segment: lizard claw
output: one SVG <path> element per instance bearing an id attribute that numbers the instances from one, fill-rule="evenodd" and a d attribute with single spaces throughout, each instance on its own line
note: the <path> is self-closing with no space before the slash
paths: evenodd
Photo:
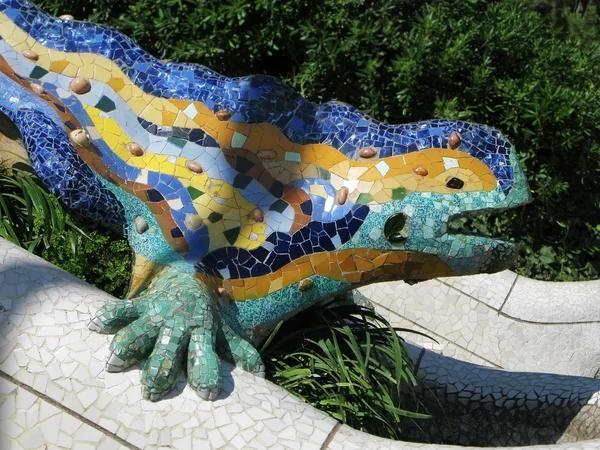
<path id="1" fill-rule="evenodd" d="M 99 309 L 88 325 L 89 329 L 102 333 L 118 331 L 112 340 L 106 366 L 107 372 L 119 372 L 139 361 L 145 360 L 141 377 L 143 398 L 152 401 L 158 401 L 174 386 L 184 366 L 187 353 L 187 367 L 188 383 L 202 399 L 215 400 L 221 391 L 223 378 L 220 356 L 259 376 L 264 376 L 264 365 L 257 351 L 250 343 L 239 336 L 219 315 L 212 292 L 199 286 L 193 277 L 167 269 L 139 299 L 110 303 Z"/>

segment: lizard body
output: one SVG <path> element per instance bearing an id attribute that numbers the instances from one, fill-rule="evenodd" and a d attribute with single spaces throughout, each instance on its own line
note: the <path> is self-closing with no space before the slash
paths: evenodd
<path id="1" fill-rule="evenodd" d="M 500 270 L 510 264 L 516 254 L 512 243 L 480 236 L 447 232 L 448 221 L 463 214 L 514 207 L 530 201 L 529 190 L 512 145 L 500 132 L 490 127 L 454 120 L 434 120 L 402 125 L 384 124 L 340 101 L 314 105 L 275 78 L 261 75 L 230 79 L 200 65 L 162 62 L 146 53 L 130 39 L 106 27 L 89 23 L 53 18 L 25 0 L 0 0 L 0 113 L 19 129 L 22 144 L 37 175 L 67 206 L 126 235 L 136 258 L 129 298 L 101 309 L 89 326 L 101 332 L 116 332 L 107 368 L 117 371 L 146 358 L 142 379 L 147 399 L 158 400 L 174 383 L 188 353 L 188 381 L 203 398 L 215 398 L 222 384 L 218 353 L 258 374 L 264 369 L 252 342 L 259 340 L 272 325 L 326 297 L 371 282 L 394 279 L 417 280 Z"/>

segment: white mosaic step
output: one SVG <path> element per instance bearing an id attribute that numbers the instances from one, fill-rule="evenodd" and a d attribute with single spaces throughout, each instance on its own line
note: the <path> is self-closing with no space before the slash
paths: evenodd
<path id="1" fill-rule="evenodd" d="M 410 442 L 392 441 L 358 431 L 344 425 L 337 432 L 330 443 L 328 448 L 332 450 L 410 450 L 414 449 L 425 450 L 459 450 L 472 449 L 475 447 L 467 447 L 455 445 L 433 445 Z M 550 446 L 546 445 L 502 447 L 514 450 L 590 450 L 600 448 L 600 440 L 590 440 L 574 443 L 555 444 Z M 487 446 L 487 450 L 491 448 Z"/>
<path id="2" fill-rule="evenodd" d="M 566 285 L 525 279 L 508 272 L 492 275 L 478 275 L 454 279 L 432 280 L 410 286 L 402 282 L 392 282 L 362 287 L 358 291 L 373 302 L 377 310 L 388 318 L 392 324 L 422 332 L 437 340 L 443 354 L 475 363 L 498 367 L 510 370 L 546 372 L 593 377 L 600 368 L 600 295 L 599 282 L 571 283 Z M 431 340 L 406 334 L 407 339 L 435 349 Z M 560 317 L 560 322 L 549 320 L 552 314 L 554 318 Z M 585 311 L 586 322 L 581 321 Z M 525 312 L 529 304 L 532 311 Z"/>
<path id="3" fill-rule="evenodd" d="M 600 323 L 600 280 L 577 282 L 547 282 L 534 280 L 519 276 L 502 309 L 503 313 L 515 318 L 525 321 L 551 323 L 579 322 L 586 323 Z"/>
<path id="4" fill-rule="evenodd" d="M 3 310 L 0 317 L 0 448 L 112 448 L 292 448 L 296 449 L 347 448 L 390 449 L 415 448 L 466 448 L 392 441 L 375 437 L 338 424 L 334 420 L 269 382 L 225 364 L 226 389 L 216 402 L 201 401 L 181 380 L 176 389 L 165 400 L 155 403 L 142 400 L 138 367 L 123 373 L 105 373 L 103 363 L 111 337 L 90 332 L 85 326 L 90 314 L 110 296 L 0 238 L 0 304 Z M 466 294 L 443 281 L 431 281 L 429 291 L 411 291 L 407 285 L 383 284 L 377 290 L 388 294 L 379 300 L 387 307 L 383 312 L 402 326 L 413 326 L 426 332 L 432 325 L 436 314 L 424 307 L 411 314 L 400 307 L 406 296 L 396 292 L 408 290 L 408 298 L 418 292 L 433 311 L 442 310 L 438 302 L 447 303 L 446 312 L 461 304 L 461 316 L 469 317 L 468 309 L 477 290 Z M 446 353 L 465 359 L 477 357 L 468 344 L 450 333 L 448 339 L 440 340 Z M 434 353 L 420 359 L 422 374 L 431 376 L 434 367 L 439 367 Z M 600 448 L 600 443 L 591 441 L 529 448 Z M 484 314 L 491 307 L 485 302 L 478 302 L 477 314 Z M 466 365 L 468 372 L 485 374 L 485 369 Z M 458 327 L 445 325 L 438 336 Z M 428 284 L 412 286 L 419 289 Z"/>
<path id="5" fill-rule="evenodd" d="M 0 401 L 0 448 L 8 450 L 44 448 L 50 450 L 62 448 L 117 450 L 121 450 L 129 448 L 106 434 L 104 431 L 89 425 L 73 415 L 44 400 L 37 395 L 0 377 L 0 393 L 2 397 Z"/>
<path id="6" fill-rule="evenodd" d="M 89 331 L 85 326 L 92 312 L 111 297 L 44 261 L 5 241 L 0 240 L 0 283 L 5 313 L 0 328 L 0 372 L 13 378 L 41 396 L 61 404 L 65 409 L 99 426 L 107 436 L 116 436 L 135 448 L 152 448 L 168 447 L 180 449 L 205 448 L 260 448 L 320 449 L 337 422 L 325 414 L 311 407 L 278 386 L 229 365 L 225 365 L 225 388 L 216 402 L 201 401 L 182 379 L 174 391 L 165 399 L 156 403 L 142 400 L 138 367 L 122 373 L 106 373 L 103 367 L 111 337 Z M 12 436 L 22 446 L 20 434 Z"/>

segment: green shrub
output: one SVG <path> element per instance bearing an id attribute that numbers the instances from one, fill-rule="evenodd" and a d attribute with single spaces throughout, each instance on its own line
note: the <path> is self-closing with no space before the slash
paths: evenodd
<path id="1" fill-rule="evenodd" d="M 127 292 L 131 276 L 132 264 L 131 251 L 127 240 L 101 227 L 90 224 L 79 218 L 74 221 L 79 223 L 86 235 L 76 235 L 76 246 L 77 250 L 74 254 L 69 247 L 70 237 L 63 233 L 53 233 L 49 243 L 38 254 L 45 259 L 55 265 L 102 290 L 120 298 Z"/>
<path id="2" fill-rule="evenodd" d="M 116 296 L 121 296 L 126 292 L 131 274 L 131 254 L 126 240 L 95 224 L 90 223 L 76 214 L 64 210 L 57 198 L 48 192 L 37 177 L 18 169 L 3 169 L 0 173 L 0 236 L 42 257 L 53 264 L 94 285 L 99 288 Z"/>
<path id="3" fill-rule="evenodd" d="M 517 270 L 524 275 L 543 279 L 570 280 L 596 278 L 600 270 L 600 90 L 598 16 L 593 4 L 583 16 L 569 13 L 572 1 L 462 0 L 322 0 L 227 0 L 223 1 L 195 0 L 97 0 L 91 1 L 41 0 L 36 3 L 53 12 L 105 23 L 129 35 L 157 57 L 201 63 L 230 76 L 264 73 L 280 77 L 310 99 L 318 102 L 335 99 L 353 104 L 379 119 L 400 123 L 437 117 L 458 118 L 489 124 L 508 134 L 520 153 L 534 194 L 534 204 L 498 217 L 483 217 L 472 224 L 474 228 L 521 241 L 525 249 Z"/>

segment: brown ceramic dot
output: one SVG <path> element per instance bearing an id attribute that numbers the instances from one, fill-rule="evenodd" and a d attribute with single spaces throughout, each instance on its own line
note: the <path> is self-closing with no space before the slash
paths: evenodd
<path id="1" fill-rule="evenodd" d="M 231 111 L 230 111 L 226 109 L 222 109 L 218 111 L 215 114 L 218 120 L 222 121 L 226 121 L 230 119 L 232 114 Z"/>
<path id="2" fill-rule="evenodd" d="M 303 279 L 299 284 L 298 288 L 299 288 L 300 291 L 305 291 L 312 288 L 314 284 L 312 280 L 310 279 Z"/>
<path id="3" fill-rule="evenodd" d="M 366 147 L 359 150 L 359 156 L 362 158 L 371 158 L 378 154 L 377 153 L 377 152 L 374 148 L 370 147 Z"/>
<path id="4" fill-rule="evenodd" d="M 72 80 L 70 84 L 70 88 L 74 93 L 82 95 L 88 93 L 91 89 L 91 85 L 89 80 L 85 78 L 81 77 L 77 77 Z"/>
<path id="5" fill-rule="evenodd" d="M 346 186 L 342 186 L 339 191 L 338 191 L 336 196 L 336 200 L 339 205 L 344 205 L 346 202 L 348 195 L 348 189 Z"/>
<path id="6" fill-rule="evenodd" d="M 264 215 L 262 211 L 258 208 L 255 208 L 251 211 L 250 216 L 255 222 L 262 223 L 264 220 Z"/>
<path id="7" fill-rule="evenodd" d="M 130 154 L 138 157 L 144 155 L 144 150 L 139 144 L 131 142 L 126 145 L 127 150 Z"/>
<path id="8" fill-rule="evenodd" d="M 423 177 L 428 175 L 428 171 L 426 167 L 420 165 L 413 167 L 413 172 L 418 175 L 423 176 Z"/>
<path id="9" fill-rule="evenodd" d="M 21 53 L 24 57 L 32 61 L 36 61 L 40 58 L 39 57 L 38 53 L 34 51 L 29 49 L 26 49 L 21 52 Z"/>
<path id="10" fill-rule="evenodd" d="M 32 83 L 30 86 L 31 90 L 37 94 L 40 95 L 42 95 L 46 93 L 46 91 L 41 85 Z"/>
<path id="11" fill-rule="evenodd" d="M 72 15 L 67 14 L 59 16 L 60 19 L 67 21 L 73 21 L 74 19 L 74 17 Z"/>
<path id="12" fill-rule="evenodd" d="M 226 289 L 222 287 L 218 287 L 216 291 L 218 296 L 220 297 L 224 297 L 228 296 L 228 293 Z"/>
<path id="13" fill-rule="evenodd" d="M 457 149 L 460 145 L 461 143 L 461 139 L 460 135 L 456 132 L 451 132 L 448 138 L 448 144 L 449 148 L 453 149 Z"/>
<path id="14" fill-rule="evenodd" d="M 264 159 L 268 159 L 268 160 L 276 158 L 277 154 L 274 150 L 260 150 L 257 154 L 259 158 Z"/>
<path id="15" fill-rule="evenodd" d="M 74 129 L 70 134 L 71 140 L 75 143 L 84 146 L 88 145 L 90 142 L 89 135 L 82 129 Z"/>
<path id="16" fill-rule="evenodd" d="M 195 214 L 188 214 L 184 222 L 186 226 L 189 230 L 196 230 L 200 228 L 203 224 L 203 220 L 199 215 Z"/>
<path id="17" fill-rule="evenodd" d="M 201 165 L 195 161 L 191 160 L 187 160 L 186 165 L 187 169 L 194 173 L 199 174 L 203 172 L 203 169 Z"/>

